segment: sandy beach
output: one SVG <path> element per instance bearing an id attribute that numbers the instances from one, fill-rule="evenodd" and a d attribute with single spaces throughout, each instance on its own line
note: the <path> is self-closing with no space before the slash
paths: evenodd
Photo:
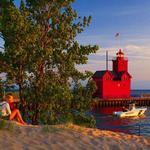
<path id="1" fill-rule="evenodd" d="M 0 150 L 124 150 L 128 149 L 137 150 L 149 150 L 150 148 L 150 137 L 146 137 L 133 135 L 123 134 L 125 133 L 119 133 L 108 131 L 104 131 L 97 129 L 85 128 L 70 124 L 65 125 L 49 126 L 31 126 L 33 125 L 23 126 L 18 125 L 15 123 L 8 123 L 5 127 L 0 129 Z"/>

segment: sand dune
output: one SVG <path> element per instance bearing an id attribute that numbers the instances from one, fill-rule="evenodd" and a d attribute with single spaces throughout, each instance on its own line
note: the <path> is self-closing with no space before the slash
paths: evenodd
<path id="1" fill-rule="evenodd" d="M 133 135 L 123 134 L 125 133 L 119 133 L 108 131 L 104 131 L 96 129 L 85 128 L 70 124 L 65 125 L 53 126 L 24 126 L 16 125 L 16 124 L 13 126 L 8 126 L 2 129 L 0 129 L 0 150 L 124 150 L 128 149 L 135 150 L 149 150 L 150 148 L 150 137 L 145 137 Z"/>

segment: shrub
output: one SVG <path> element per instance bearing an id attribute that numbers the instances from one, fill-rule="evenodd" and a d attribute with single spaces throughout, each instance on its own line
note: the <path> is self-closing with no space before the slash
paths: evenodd
<path id="1" fill-rule="evenodd" d="M 84 114 L 86 113 L 77 113 L 79 114 L 74 114 L 73 117 L 73 123 L 78 125 L 91 128 L 95 128 L 96 126 L 96 121 L 94 117 L 95 116 L 89 115 Z"/>

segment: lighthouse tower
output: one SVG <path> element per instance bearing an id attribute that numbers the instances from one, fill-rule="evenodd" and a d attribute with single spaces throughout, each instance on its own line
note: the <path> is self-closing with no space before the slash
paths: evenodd
<path id="1" fill-rule="evenodd" d="M 95 81 L 97 88 L 96 93 L 95 91 L 94 97 L 99 97 L 104 99 L 121 98 L 129 98 L 130 96 L 130 95 L 131 78 L 132 78 L 131 76 L 128 72 L 128 60 L 124 55 L 123 51 L 120 48 L 119 50 L 116 54 L 116 56 L 114 60 L 112 60 L 112 70 L 104 70 L 96 71 L 93 76 L 93 80 Z"/>
<path id="2" fill-rule="evenodd" d="M 116 53 L 116 58 L 117 59 L 113 60 L 113 71 L 116 72 L 123 72 L 121 71 L 126 72 L 128 71 L 128 62 L 127 58 L 124 57 L 124 54 L 121 49 L 118 50 L 120 51 Z"/>

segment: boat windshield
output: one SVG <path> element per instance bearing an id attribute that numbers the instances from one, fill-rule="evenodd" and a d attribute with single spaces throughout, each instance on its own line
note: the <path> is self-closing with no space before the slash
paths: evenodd
<path id="1" fill-rule="evenodd" d="M 129 110 L 131 110 L 135 109 L 135 104 L 133 103 L 131 104 L 129 104 Z"/>

